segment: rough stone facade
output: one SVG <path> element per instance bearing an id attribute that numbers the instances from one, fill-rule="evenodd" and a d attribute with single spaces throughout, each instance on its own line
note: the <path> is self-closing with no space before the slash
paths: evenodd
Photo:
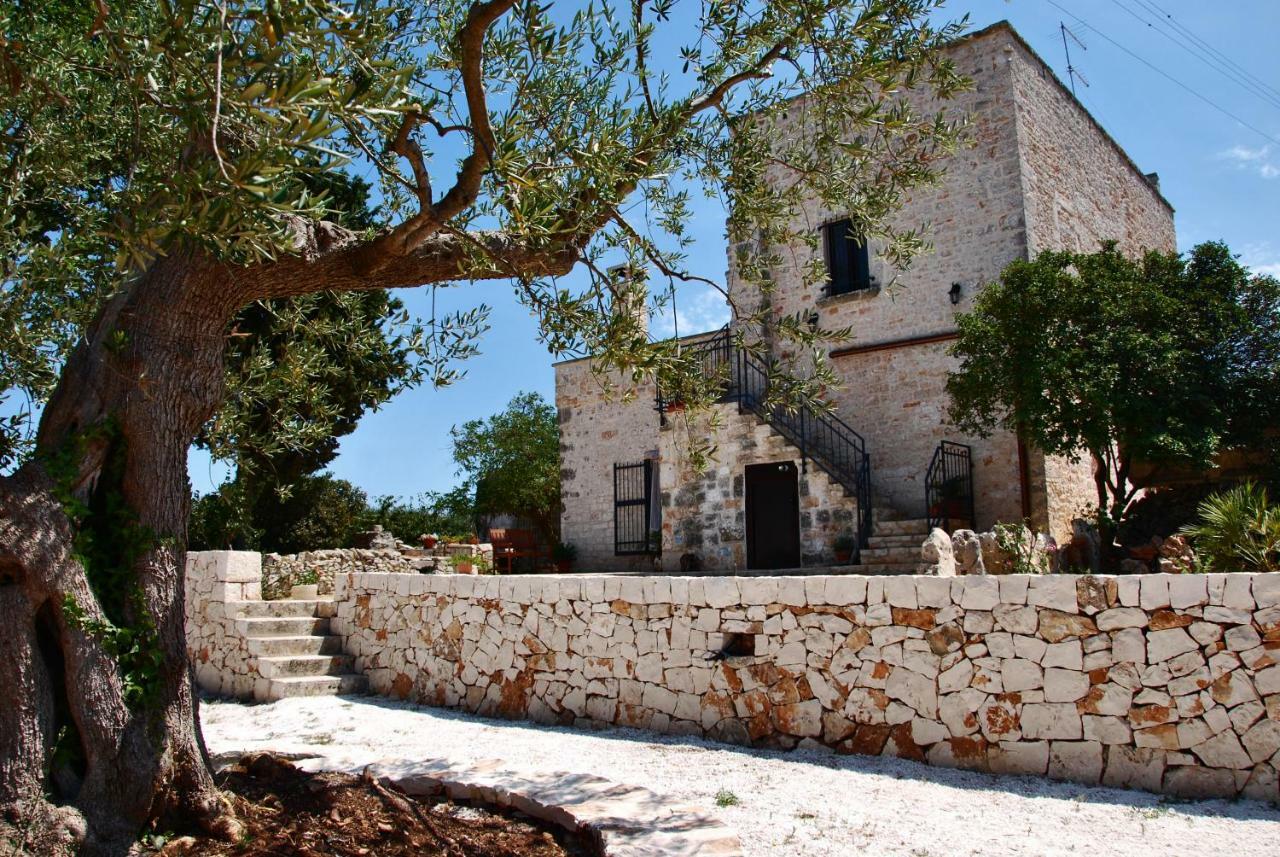
<path id="1" fill-rule="evenodd" d="M 956 42 L 947 50 L 960 71 L 974 80 L 974 89 L 943 105 L 915 95 L 921 109 L 970 115 L 972 143 L 948 159 L 942 184 L 913 192 L 893 218 L 893 226 L 906 230 L 928 224 L 933 250 L 917 259 L 908 271 L 893 271 L 871 242 L 871 271 L 878 289 L 828 298 L 801 277 L 813 253 L 806 245 L 773 248 L 784 262 L 770 272 L 775 285 L 771 306 L 779 314 L 819 312 L 824 328 L 852 327 L 853 339 L 833 354 L 833 364 L 846 383 L 831 395 L 841 418 L 867 438 L 874 492 L 910 518 L 925 516 L 924 474 L 940 439 L 972 445 L 978 528 L 1029 516 L 1034 526 L 1063 542 L 1070 534 L 1070 520 L 1095 501 L 1090 461 L 1045 456 L 1032 448 L 1020 455 L 1015 437 L 1004 431 L 985 439 L 962 436 L 946 422 L 945 378 L 956 362 L 948 353 L 957 313 L 971 309 L 975 294 L 1010 262 L 1050 248 L 1093 249 L 1103 240 L 1115 238 L 1126 252 L 1176 249 L 1172 210 L 1151 179 L 1144 175 L 1007 24 L 998 24 Z M 650 388 L 624 407 L 605 401 L 587 382 L 589 366 L 583 360 L 557 368 L 557 404 L 562 406 L 565 488 L 564 539 L 579 544 L 583 569 L 612 570 L 633 566 L 636 560 L 612 557 L 612 463 L 637 459 L 667 443 L 660 439 Z M 796 214 L 799 229 L 813 231 L 847 214 L 814 200 Z M 804 125 L 804 103 L 791 105 L 779 133 Z M 749 303 L 732 269 L 736 248 L 730 246 L 728 282 L 738 304 Z M 663 462 L 663 493 L 699 488 L 665 481 L 679 469 Z M 949 294 L 953 284 L 960 285 L 960 301 L 953 306 Z M 702 517 L 719 518 L 721 510 L 710 509 Z M 783 459 L 799 460 L 797 450 Z"/>
<path id="2" fill-rule="evenodd" d="M 255 681 L 261 677 L 257 671 L 256 657 L 249 652 L 247 636 L 237 622 L 243 618 L 240 604 L 261 599 L 262 566 L 260 553 L 240 551 L 208 551 L 188 553 L 185 578 L 185 621 L 188 651 L 197 685 L 208 692 L 240 698 L 252 698 Z"/>
<path id="3" fill-rule="evenodd" d="M 707 415 L 691 426 L 678 419 L 660 433 L 659 448 L 663 544 L 662 568 L 669 572 L 679 571 L 681 557 L 688 552 L 697 555 L 705 571 L 739 570 L 748 568 L 745 525 L 745 468 L 752 464 L 789 462 L 797 469 L 801 563 L 808 567 L 834 564 L 832 545 L 837 536 L 854 533 L 857 500 L 845 496 L 843 488 L 814 465 L 804 466 L 797 449 L 754 415 L 739 412 L 736 405 L 717 405 L 714 409 L 717 448 L 715 459 L 700 474 L 688 460 L 692 432 L 706 432 Z"/>
<path id="4" fill-rule="evenodd" d="M 623 570 L 652 568 L 652 560 L 645 556 L 619 557 L 614 556 L 614 464 L 631 464 L 656 457 L 659 444 L 654 384 L 649 382 L 632 389 L 623 378 L 614 377 L 602 382 L 593 372 L 589 360 L 583 359 L 556 364 L 556 403 L 560 424 L 562 519 L 562 538 L 576 546 L 578 566 L 590 570 Z M 605 383 L 616 385 L 610 394 L 606 394 Z"/>
<path id="5" fill-rule="evenodd" d="M 612 724 L 782 748 L 824 745 L 846 753 L 894 755 L 934 764 L 1138 788 L 1186 796 L 1235 796 L 1280 801 L 1280 575 L 1023 576 L 946 578 L 829 576 L 740 578 L 402 575 L 358 574 L 338 577 L 334 628 L 375 692 L 484 714 L 570 725 Z"/>

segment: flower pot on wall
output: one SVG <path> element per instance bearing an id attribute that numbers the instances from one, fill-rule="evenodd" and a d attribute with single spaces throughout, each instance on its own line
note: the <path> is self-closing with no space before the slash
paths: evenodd
<path id="1" fill-rule="evenodd" d="M 318 589 L 318 584 L 300 584 L 291 586 L 290 598 L 294 600 L 315 600 L 319 598 Z"/>

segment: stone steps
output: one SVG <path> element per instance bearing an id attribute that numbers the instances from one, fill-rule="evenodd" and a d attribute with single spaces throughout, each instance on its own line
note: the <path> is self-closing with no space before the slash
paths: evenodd
<path id="1" fill-rule="evenodd" d="M 890 547 L 886 548 L 874 547 L 869 547 L 862 550 L 859 558 L 864 562 L 871 563 L 887 563 L 894 564 L 908 562 L 917 565 L 920 561 L 920 546 L 912 548 L 902 547 Z"/>
<path id="2" fill-rule="evenodd" d="M 342 653 L 341 637 L 330 635 L 305 635 L 296 636 L 249 637 L 246 641 L 249 653 L 257 657 L 330 655 Z"/>
<path id="3" fill-rule="evenodd" d="M 339 676 L 353 673 L 354 660 L 351 656 L 343 654 L 326 655 L 300 654 L 290 654 L 279 656 L 258 657 L 258 669 L 262 676 L 270 679 L 315 676 Z"/>
<path id="4" fill-rule="evenodd" d="M 258 680 L 254 696 L 265 702 L 291 697 L 365 693 L 369 687 L 367 677 L 354 673 L 354 659 L 343 652 L 341 637 L 329 634 L 333 605 L 331 598 L 312 601 L 291 600 L 243 602 L 236 622 L 243 628 L 249 653 L 257 657 Z"/>
<path id="5" fill-rule="evenodd" d="M 325 635 L 329 631 L 329 618 L 311 616 L 291 618 L 259 617 L 244 618 L 236 621 L 244 624 L 245 636 L 254 638 L 286 636 Z"/>
<path id="6" fill-rule="evenodd" d="M 869 539 L 869 548 L 904 548 L 918 550 L 927 538 L 927 534 L 904 534 L 902 535 L 884 535 L 874 536 Z"/>
<path id="7" fill-rule="evenodd" d="M 911 535 L 919 534 L 921 542 L 929 535 L 928 519 L 905 519 L 891 520 L 876 519 L 873 525 L 872 536 Z"/>
<path id="8" fill-rule="evenodd" d="M 254 619 L 267 618 L 282 619 L 317 618 L 326 615 L 320 608 L 333 602 L 318 600 L 276 600 L 274 601 L 251 601 L 237 604 L 239 618 Z"/>
<path id="9" fill-rule="evenodd" d="M 268 701 L 294 697 L 334 695 L 362 694 L 368 692 L 368 680 L 366 676 L 357 674 L 346 674 L 338 676 L 297 677 L 270 679 L 267 694 Z"/>

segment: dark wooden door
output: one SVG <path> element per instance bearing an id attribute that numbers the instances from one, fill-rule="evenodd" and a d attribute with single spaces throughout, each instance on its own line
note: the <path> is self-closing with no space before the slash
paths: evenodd
<path id="1" fill-rule="evenodd" d="M 750 569 L 776 569 L 800 567 L 799 503 L 796 466 L 790 462 L 747 466 L 745 473 L 747 564 Z"/>

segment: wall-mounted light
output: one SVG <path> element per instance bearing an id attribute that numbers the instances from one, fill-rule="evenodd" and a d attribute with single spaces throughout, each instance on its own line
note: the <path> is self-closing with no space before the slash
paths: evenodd
<path id="1" fill-rule="evenodd" d="M 820 314 L 815 310 L 811 310 L 806 319 L 807 324 L 811 332 L 817 332 L 820 322 Z"/>
<path id="2" fill-rule="evenodd" d="M 952 305 L 958 305 L 960 301 L 962 290 L 962 285 L 958 282 L 953 282 L 948 293 Z"/>

